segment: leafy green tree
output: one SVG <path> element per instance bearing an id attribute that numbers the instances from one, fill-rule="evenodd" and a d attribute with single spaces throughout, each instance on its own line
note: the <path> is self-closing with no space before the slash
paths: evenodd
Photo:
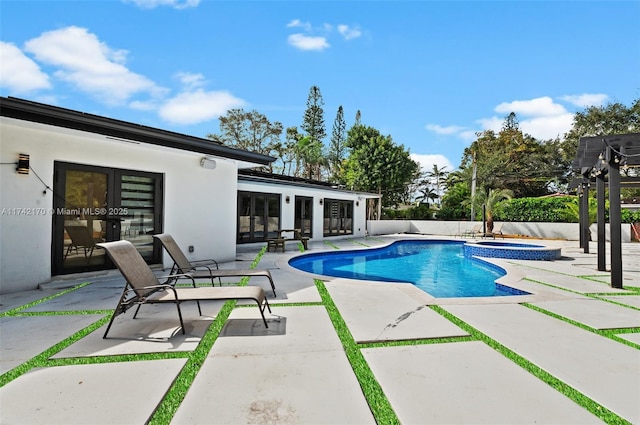
<path id="1" fill-rule="evenodd" d="M 254 110 L 248 112 L 242 109 L 231 109 L 224 115 L 219 117 L 220 127 L 220 134 L 210 134 L 206 137 L 216 142 L 235 148 L 272 156 L 276 156 L 280 147 L 280 137 L 284 128 L 281 123 L 277 121 L 272 122 L 264 115 Z M 269 171 L 273 171 L 272 164 Z"/>
<path id="2" fill-rule="evenodd" d="M 368 191 L 383 194 L 383 206 L 396 206 L 409 198 L 408 188 L 419 172 L 419 164 L 412 160 L 408 151 L 401 145 L 396 145 L 390 136 L 382 136 L 378 130 L 367 126 L 359 125 L 353 127 L 348 131 L 347 144 L 350 154 L 343 168 L 343 180 L 350 189 Z"/>
<path id="3" fill-rule="evenodd" d="M 447 185 L 448 188 L 446 193 L 442 199 L 442 204 L 437 214 L 437 218 L 445 220 L 453 220 L 468 219 L 470 211 L 467 206 L 471 195 L 469 184 L 463 181 L 455 181 L 455 178 L 453 183 Z M 453 173 L 450 174 L 450 178 L 453 174 Z"/>
<path id="4" fill-rule="evenodd" d="M 461 167 L 470 181 L 475 159 L 478 184 L 490 189 L 505 189 L 512 190 L 516 197 L 531 196 L 540 196 L 549 193 L 551 185 L 555 181 L 558 174 L 558 169 L 554 169 L 557 161 L 550 159 L 558 155 L 553 153 L 550 148 L 520 130 L 515 113 L 511 113 L 505 119 L 502 129 L 497 133 L 491 130 L 487 130 L 477 134 L 477 139 L 464 152 Z"/>
<path id="5" fill-rule="evenodd" d="M 334 121 L 330 145 L 328 155 L 328 159 L 331 176 L 331 180 L 336 180 L 339 178 L 342 164 L 345 158 L 346 150 L 346 124 L 344 118 L 344 114 L 342 105 L 340 105 L 337 112 L 336 117 Z"/>
<path id="6" fill-rule="evenodd" d="M 575 158 L 580 137 L 588 137 L 640 132 L 640 99 L 636 99 L 630 107 L 628 107 L 620 103 L 610 103 L 604 106 L 591 106 L 575 114 L 571 130 L 565 134 L 560 146 L 559 152 L 567 164 L 567 171 Z"/>

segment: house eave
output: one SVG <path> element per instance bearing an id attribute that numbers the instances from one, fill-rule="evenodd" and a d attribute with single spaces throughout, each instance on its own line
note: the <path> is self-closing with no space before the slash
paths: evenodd
<path id="1" fill-rule="evenodd" d="M 226 158 L 259 165 L 267 165 L 273 162 L 275 158 L 260 154 L 231 148 L 206 139 L 109 118 L 25 100 L 9 97 L 0 97 L 0 116 L 55 126 L 103 135 L 107 137 L 135 141 L 160 146 Z"/>

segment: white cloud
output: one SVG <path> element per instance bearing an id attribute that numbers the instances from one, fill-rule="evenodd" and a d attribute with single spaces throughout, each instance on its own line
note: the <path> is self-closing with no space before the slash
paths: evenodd
<path id="1" fill-rule="evenodd" d="M 165 91 L 147 78 L 131 71 L 124 65 L 128 53 L 124 50 L 114 50 L 99 40 L 95 34 L 89 33 L 88 29 L 73 26 L 44 33 L 37 38 L 28 41 L 25 45 L 25 50 L 35 55 L 36 60 L 60 68 L 53 74 L 57 78 L 63 80 L 107 103 L 114 104 L 123 103 L 133 96 L 140 93 L 160 96 Z"/>
<path id="2" fill-rule="evenodd" d="M 347 25 L 341 24 L 342 25 L 338 25 L 338 32 L 347 40 L 348 40 L 360 37 L 362 33 L 361 32 L 359 28 L 352 28 Z"/>
<path id="3" fill-rule="evenodd" d="M 450 160 L 441 154 L 414 154 L 410 154 L 411 159 L 419 163 L 422 171 L 431 171 L 433 168 L 433 164 L 437 165 L 439 169 L 447 168 L 444 170 L 450 172 L 458 168 L 453 166 Z"/>
<path id="4" fill-rule="evenodd" d="M 184 9 L 198 6 L 201 0 L 122 0 L 126 3 L 132 3 L 141 8 L 146 9 L 152 9 L 159 6 L 170 6 L 177 9 Z"/>
<path id="5" fill-rule="evenodd" d="M 566 109 L 561 105 L 554 102 L 552 98 L 547 96 L 528 100 L 518 100 L 510 102 L 504 102 L 495 107 L 494 111 L 507 115 L 512 112 L 514 112 L 518 115 L 527 116 L 554 116 L 566 113 Z"/>
<path id="6" fill-rule="evenodd" d="M 560 99 L 582 108 L 592 106 L 602 106 L 609 98 L 609 96 L 605 94 L 583 94 L 579 95 L 567 95 L 560 98 Z"/>
<path id="7" fill-rule="evenodd" d="M 476 121 L 476 122 L 480 124 L 483 130 L 492 130 L 495 132 L 499 132 L 504 122 L 504 117 L 493 116 L 489 118 L 482 118 Z"/>
<path id="8" fill-rule="evenodd" d="M 538 139 L 543 140 L 553 139 L 558 136 L 562 137 L 567 132 L 571 129 L 573 121 L 573 114 L 567 112 L 565 113 L 554 116 L 548 116 L 536 117 L 529 119 L 520 122 L 520 127 L 524 133 L 529 134 Z"/>
<path id="9" fill-rule="evenodd" d="M 437 134 L 445 135 L 449 135 L 459 133 L 465 129 L 462 127 L 453 125 L 447 126 L 442 126 L 435 124 L 427 124 L 425 128 Z"/>
<path id="10" fill-rule="evenodd" d="M 299 49 L 304 50 L 323 50 L 326 48 L 330 47 L 330 46 L 325 37 L 315 36 L 307 36 L 300 33 L 289 35 L 288 39 L 288 43 L 293 46 Z"/>
<path id="11" fill-rule="evenodd" d="M 191 90 L 203 86 L 205 82 L 205 78 L 202 74 L 198 73 L 179 72 L 175 76 L 187 90 Z"/>
<path id="12" fill-rule="evenodd" d="M 303 22 L 298 19 L 294 19 L 288 23 L 287 26 L 289 28 L 293 28 L 298 27 L 302 28 L 306 31 L 311 31 L 312 28 L 310 23 L 308 22 Z"/>
<path id="13" fill-rule="evenodd" d="M 51 88 L 51 84 L 48 75 L 40 70 L 39 65 L 29 58 L 17 47 L 13 44 L 0 41 L 0 86 L 8 88 L 11 92 L 22 93 Z"/>
<path id="14" fill-rule="evenodd" d="M 552 98 L 548 97 L 542 97 L 529 100 L 519 100 L 511 102 L 505 102 L 498 105 L 494 110 L 506 115 L 502 117 L 495 116 L 488 118 L 484 118 L 477 121 L 481 125 L 483 130 L 492 130 L 496 132 L 500 131 L 504 123 L 505 116 L 511 112 L 515 113 L 518 120 L 520 129 L 525 133 L 530 135 L 537 139 L 543 140 L 552 139 L 569 131 L 573 122 L 573 114 L 569 112 L 561 105 L 554 102 Z"/>
<path id="15" fill-rule="evenodd" d="M 172 123 L 185 125 L 190 124 L 194 124 L 210 120 L 224 114 L 230 109 L 241 107 L 245 105 L 245 101 L 225 91 L 206 91 L 199 89 L 194 91 L 181 93 L 166 102 L 159 110 L 159 115 L 164 119 Z"/>

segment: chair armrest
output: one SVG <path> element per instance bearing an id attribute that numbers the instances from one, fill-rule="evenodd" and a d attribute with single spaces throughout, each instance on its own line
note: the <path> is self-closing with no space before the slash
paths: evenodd
<path id="1" fill-rule="evenodd" d="M 198 267 L 206 267 L 209 265 L 214 264 L 217 270 L 219 267 L 218 263 L 216 260 L 212 259 L 205 259 L 203 260 L 189 261 L 193 268 Z"/>

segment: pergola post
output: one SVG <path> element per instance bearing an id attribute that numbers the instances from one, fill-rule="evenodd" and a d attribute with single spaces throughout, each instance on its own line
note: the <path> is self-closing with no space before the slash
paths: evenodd
<path id="1" fill-rule="evenodd" d="M 584 253 L 589 253 L 589 198 L 589 183 L 585 181 L 582 185 L 582 198 L 580 198 L 581 205 L 580 214 L 580 226 L 582 245 Z"/>
<path id="2" fill-rule="evenodd" d="M 598 271 L 606 271 L 606 230 L 605 207 L 605 174 L 599 173 L 596 178 L 597 215 L 597 259 Z"/>
<path id="3" fill-rule="evenodd" d="M 608 174 L 609 182 L 609 210 L 610 232 L 611 254 L 611 287 L 616 288 L 623 288 L 622 281 L 622 272 L 621 227 L 620 183 L 620 167 L 619 162 L 620 158 L 616 156 L 610 145 L 607 149 L 607 157 L 609 165 L 609 170 Z"/>

